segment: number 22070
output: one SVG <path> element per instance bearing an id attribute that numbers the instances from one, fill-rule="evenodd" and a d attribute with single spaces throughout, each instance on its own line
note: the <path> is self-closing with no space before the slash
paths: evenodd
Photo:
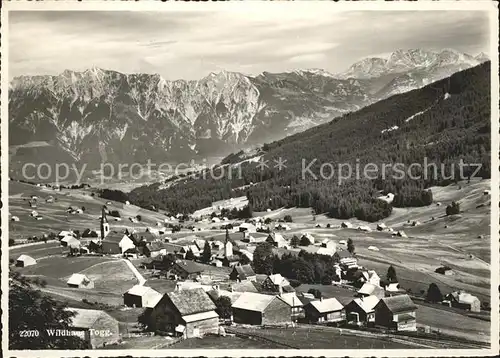
<path id="1" fill-rule="evenodd" d="M 34 337 L 38 337 L 39 335 L 39 331 L 37 330 L 23 330 L 21 331 L 20 331 L 19 335 L 21 338 Z"/>

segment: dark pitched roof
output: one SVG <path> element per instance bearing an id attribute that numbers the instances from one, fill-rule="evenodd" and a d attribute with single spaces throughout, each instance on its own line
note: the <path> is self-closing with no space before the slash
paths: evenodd
<path id="1" fill-rule="evenodd" d="M 103 251 L 106 248 L 110 248 L 114 247 L 119 248 L 119 242 L 116 242 L 104 240 L 101 242 L 102 244 Z"/>
<path id="2" fill-rule="evenodd" d="M 412 311 L 417 309 L 417 307 L 408 295 L 399 295 L 395 296 L 387 297 L 381 299 L 392 313 L 395 313 L 408 311 Z"/>
<path id="3" fill-rule="evenodd" d="M 333 298 L 326 298 L 326 299 L 310 301 L 306 306 L 315 310 L 320 313 L 325 313 L 339 311 L 343 309 L 343 305 L 335 298 L 331 297 Z"/>
<path id="4" fill-rule="evenodd" d="M 87 228 L 82 234 L 82 237 L 97 237 L 100 235 L 95 231 Z"/>
<path id="5" fill-rule="evenodd" d="M 138 241 L 140 241 L 143 239 L 147 241 L 148 242 L 150 242 L 156 239 L 157 238 L 155 235 L 148 231 L 144 231 L 146 232 L 138 232 L 134 234 Z"/>
<path id="6" fill-rule="evenodd" d="M 244 281 L 236 283 L 232 283 L 231 282 L 230 287 L 233 292 L 259 292 L 259 288 L 260 286 L 261 285 L 256 282 L 250 281 Z"/>
<path id="7" fill-rule="evenodd" d="M 182 246 L 180 245 L 169 243 L 163 243 L 163 248 L 165 248 L 167 252 L 173 253 L 176 252 L 180 252 L 180 251 L 182 248 Z"/>
<path id="8" fill-rule="evenodd" d="M 298 291 L 297 296 L 302 303 L 304 305 L 305 305 L 312 301 L 317 300 L 313 295 L 309 293 L 299 292 Z"/>
<path id="9" fill-rule="evenodd" d="M 339 250 L 341 251 L 337 251 L 334 255 L 338 255 L 339 258 L 349 258 L 353 257 L 351 253 L 349 251 L 345 250 Z"/>
<path id="10" fill-rule="evenodd" d="M 254 276 L 256 275 L 254 271 L 250 265 L 242 265 L 240 266 L 235 266 L 233 270 L 236 270 L 241 279 L 245 279 L 249 277 Z"/>
<path id="11" fill-rule="evenodd" d="M 215 305 L 208 295 L 205 292 L 202 288 L 197 288 L 191 289 L 177 291 L 166 293 L 166 294 L 180 313 L 182 316 L 187 315 L 214 310 L 217 309 Z"/>
<path id="12" fill-rule="evenodd" d="M 122 239 L 125 234 L 122 232 L 115 231 L 111 231 L 105 238 L 104 240 L 108 242 L 114 242 L 119 243 Z"/>
<path id="13" fill-rule="evenodd" d="M 225 261 L 230 262 L 238 262 L 240 261 L 240 257 L 236 255 L 231 255 L 233 256 L 225 257 L 224 259 Z"/>
<path id="14" fill-rule="evenodd" d="M 156 241 L 154 242 L 148 243 L 147 246 L 150 251 L 158 251 L 164 248 L 164 243 Z"/>
<path id="15" fill-rule="evenodd" d="M 352 277 L 356 280 L 358 280 L 362 278 L 364 278 L 363 273 L 363 271 L 362 270 L 358 270 L 352 273 Z"/>
<path id="16" fill-rule="evenodd" d="M 175 265 L 183 270 L 189 274 L 194 273 L 200 273 L 204 270 L 198 264 L 192 261 L 188 260 L 179 260 L 175 262 Z"/>

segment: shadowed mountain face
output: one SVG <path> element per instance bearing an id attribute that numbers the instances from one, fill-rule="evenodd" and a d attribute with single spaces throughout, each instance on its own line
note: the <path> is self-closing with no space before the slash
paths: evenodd
<path id="1" fill-rule="evenodd" d="M 481 54 L 476 58 L 451 50 L 438 53 L 420 50 L 397 51 L 388 59 L 366 59 L 355 64 L 346 73 L 334 75 L 322 70 L 306 70 L 275 74 L 265 72 L 254 77 L 232 72 L 212 73 L 197 81 L 167 81 L 158 75 L 142 74 L 127 74 L 95 68 L 80 72 L 66 71 L 56 76 L 20 76 L 11 81 L 9 92 L 9 142 L 17 149 L 11 152 L 11 161 L 24 162 L 36 159 L 30 153 L 38 147 L 25 145 L 32 142 L 44 142 L 44 148 L 51 147 L 49 161 L 67 158 L 86 163 L 91 167 L 104 161 L 117 162 L 137 162 L 175 160 L 184 160 L 198 156 L 222 155 L 246 146 L 271 141 L 299 132 L 397 93 L 405 92 L 479 63 L 486 58 Z"/>
<path id="2" fill-rule="evenodd" d="M 313 208 L 315 212 L 341 219 L 357 218 L 371 223 L 389 216 L 393 207 L 427 206 L 433 203 L 433 196 L 426 189 L 433 186 L 446 186 L 457 180 L 471 176 L 486 178 L 491 177 L 491 100 L 490 61 L 414 90 L 393 96 L 305 131 L 265 145 L 255 150 L 242 150 L 225 158 L 214 172 L 225 171 L 226 175 L 222 178 L 201 171 L 181 176 L 173 176 L 161 182 L 136 188 L 127 194 L 130 202 L 145 207 L 152 205 L 170 212 L 191 212 L 211 206 L 213 201 L 246 196 L 255 212 L 288 207 Z M 375 199 L 382 194 L 395 194 L 391 206 L 384 200 Z M 459 167 L 461 162 L 466 163 L 461 174 Z M 368 167 L 375 170 L 370 173 L 364 172 Z M 242 175 L 228 175 L 237 171 Z M 399 174 L 398 165 L 404 167 Z M 278 162 L 286 163 L 284 169 Z"/>

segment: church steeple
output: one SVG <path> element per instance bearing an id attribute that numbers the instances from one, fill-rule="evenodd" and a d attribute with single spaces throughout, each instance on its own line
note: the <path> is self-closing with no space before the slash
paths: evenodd
<path id="1" fill-rule="evenodd" d="M 227 258 L 232 257 L 233 255 L 233 245 L 231 241 L 230 242 L 230 237 L 228 229 L 226 227 L 226 237 L 224 247 L 224 257 Z"/>
<path id="2" fill-rule="evenodd" d="M 101 239 L 104 239 L 108 234 L 110 230 L 106 215 L 105 206 L 103 206 L 102 209 L 100 227 L 101 235 Z"/>

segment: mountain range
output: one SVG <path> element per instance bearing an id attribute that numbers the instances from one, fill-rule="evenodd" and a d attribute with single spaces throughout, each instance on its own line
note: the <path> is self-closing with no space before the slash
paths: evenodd
<path id="1" fill-rule="evenodd" d="M 491 178 L 491 61 L 480 65 L 459 72 L 418 89 L 395 95 L 307 130 L 267 144 L 253 150 L 242 150 L 223 159 L 213 173 L 198 171 L 172 177 L 157 183 L 137 187 L 125 195 L 127 201 L 146 208 L 152 206 L 175 213 L 180 212 L 189 213 L 212 206 L 213 201 L 246 196 L 255 212 L 286 207 L 303 207 L 341 219 L 357 218 L 371 223 L 389 216 L 393 207 L 410 207 L 431 205 L 434 195 L 426 189 L 435 186 L 446 186 L 467 177 Z M 389 193 L 395 194 L 391 204 L 376 198 Z M 460 164 L 466 163 L 462 172 L 458 168 Z M 223 168 L 225 175 L 219 176 Z"/>
<path id="2" fill-rule="evenodd" d="M 264 73 L 254 76 L 224 71 L 210 74 L 199 80 L 166 80 L 157 74 L 125 74 L 116 71 L 92 68 L 82 72 L 67 70 L 58 75 L 22 76 L 12 79 L 9 89 L 9 143 L 11 147 L 11 164 L 43 159 L 68 160 L 87 163 L 91 167 L 104 161 L 117 162 L 135 162 L 179 160 L 201 156 L 225 155 L 238 149 L 279 139 L 331 120 L 348 112 L 354 111 L 392 95 L 418 88 L 456 72 L 476 65 L 488 59 L 483 53 L 475 57 L 453 50 L 437 52 L 417 49 L 395 51 L 388 59 L 368 58 L 355 63 L 345 73 L 335 74 L 319 69 L 298 70 L 284 73 Z M 40 155 L 44 150 L 51 155 Z"/>

